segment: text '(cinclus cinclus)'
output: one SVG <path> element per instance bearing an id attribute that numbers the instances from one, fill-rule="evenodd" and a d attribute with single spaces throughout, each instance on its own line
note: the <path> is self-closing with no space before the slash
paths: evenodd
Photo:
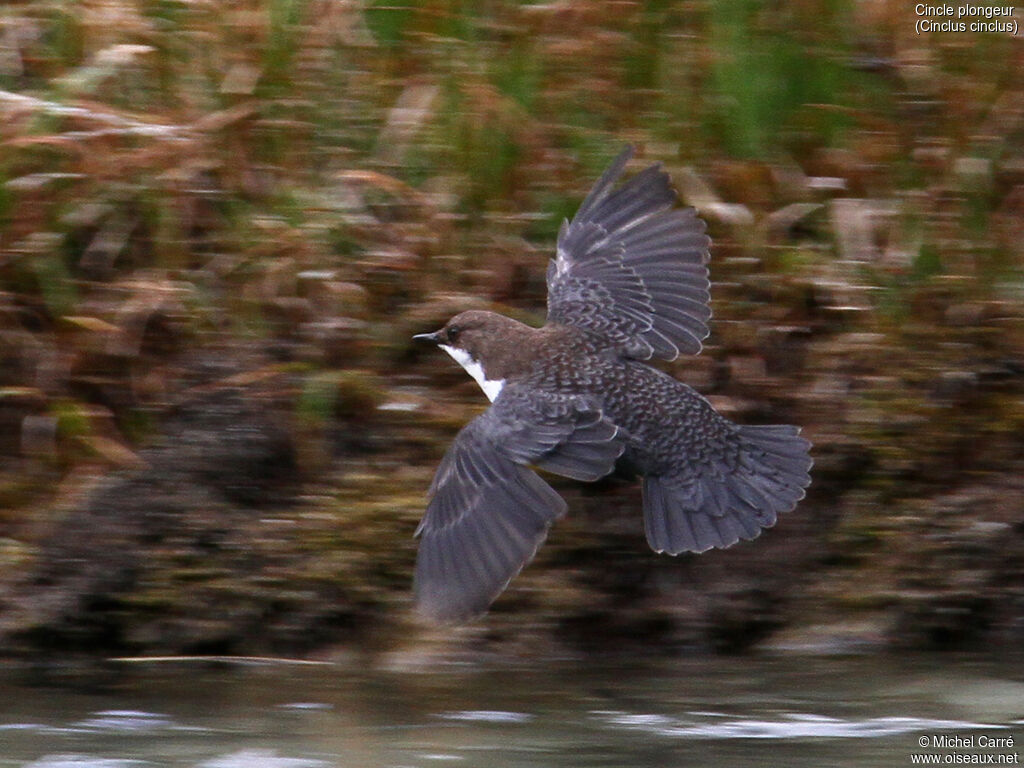
<path id="1" fill-rule="evenodd" d="M 612 188 L 633 153 L 628 147 L 603 174 L 570 222 L 563 223 L 547 276 L 547 323 L 538 329 L 489 311 L 466 311 L 454 317 L 439 331 L 414 337 L 438 344 L 478 382 L 493 405 L 461 430 L 443 459 L 430 488 L 430 503 L 416 533 L 420 539 L 414 589 L 419 612 L 437 621 L 456 623 L 481 614 L 537 551 L 553 521 L 566 512 L 565 502 L 531 467 L 580 480 L 594 481 L 612 472 L 620 461 L 642 477 L 644 523 L 648 542 L 655 551 L 674 554 L 724 548 L 755 537 L 798 503 L 810 482 L 810 445 L 793 425 L 741 426 L 724 419 L 698 392 L 644 362 L 654 357 L 671 360 L 683 353 L 698 354 L 709 331 L 708 235 L 693 209 L 678 209 L 668 175 L 655 165 L 616 189 Z"/>

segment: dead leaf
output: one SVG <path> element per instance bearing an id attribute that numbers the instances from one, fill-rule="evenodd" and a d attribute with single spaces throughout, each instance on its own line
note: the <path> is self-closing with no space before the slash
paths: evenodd
<path id="1" fill-rule="evenodd" d="M 145 460 L 125 445 L 113 439 L 99 435 L 79 435 L 76 440 L 111 464 L 118 467 L 136 469 L 143 469 L 149 466 Z"/>
<path id="2" fill-rule="evenodd" d="M 99 333 L 118 333 L 121 329 L 117 326 L 99 318 L 87 316 L 63 316 L 62 320 L 67 323 L 81 329 Z"/>

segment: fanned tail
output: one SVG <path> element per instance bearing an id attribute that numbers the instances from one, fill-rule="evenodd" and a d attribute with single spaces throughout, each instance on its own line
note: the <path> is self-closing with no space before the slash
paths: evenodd
<path id="1" fill-rule="evenodd" d="M 775 524 L 778 514 L 792 510 L 803 496 L 810 483 L 809 471 L 813 463 L 809 454 L 810 442 L 799 436 L 799 429 L 790 425 L 738 426 L 731 439 L 738 441 L 737 450 L 729 452 L 730 459 L 709 463 L 701 474 L 682 480 L 669 474 L 645 477 L 643 486 L 645 527 L 649 544 L 655 551 L 676 554 L 683 552 L 702 552 L 712 548 L 727 548 L 738 541 L 756 538 L 762 530 Z"/>

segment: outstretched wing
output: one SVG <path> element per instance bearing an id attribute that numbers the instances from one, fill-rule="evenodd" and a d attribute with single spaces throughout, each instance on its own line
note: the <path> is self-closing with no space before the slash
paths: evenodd
<path id="1" fill-rule="evenodd" d="M 432 483 L 430 504 L 416 534 L 420 540 L 415 576 L 415 592 L 418 611 L 437 621 L 462 621 L 482 613 L 530 559 L 542 543 L 552 522 L 566 512 L 563 499 L 526 465 L 530 464 L 577 479 L 594 480 L 610 472 L 624 449 L 616 428 L 582 398 L 532 391 L 509 384 L 489 410 L 463 428 L 444 457 Z"/>
<path id="2" fill-rule="evenodd" d="M 676 196 L 667 174 L 657 166 L 651 166 L 617 189 L 612 188 L 633 153 L 628 146 L 602 175 L 570 223 L 564 222 L 558 237 L 557 255 L 548 268 L 548 322 L 572 325 L 594 333 L 629 357 L 646 360 L 653 356 L 671 360 L 681 352 L 697 354 L 709 332 L 706 323 L 710 317 L 707 262 L 710 240 L 705 233 L 705 225 L 693 209 L 675 209 Z"/>

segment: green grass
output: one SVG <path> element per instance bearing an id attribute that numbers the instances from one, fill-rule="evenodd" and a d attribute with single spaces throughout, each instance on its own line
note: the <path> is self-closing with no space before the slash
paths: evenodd
<path id="1" fill-rule="evenodd" d="M 832 38 L 828 47 L 817 44 L 805 29 L 795 26 L 802 20 L 788 18 L 780 9 L 768 10 L 761 3 L 750 0 L 725 0 L 710 5 L 709 44 L 715 58 L 711 82 L 715 100 L 705 125 L 720 141 L 726 151 L 735 156 L 769 158 L 788 148 L 789 134 L 800 129 L 811 132 L 820 144 L 828 146 L 839 142 L 851 122 L 842 113 L 849 106 L 856 79 L 846 60 L 850 54 L 841 35 Z M 821 16 L 812 20 L 816 28 L 842 28 L 837 19 L 845 15 L 844 3 L 821 3 Z M 830 105 L 839 109 L 819 110 L 813 105 Z"/>

